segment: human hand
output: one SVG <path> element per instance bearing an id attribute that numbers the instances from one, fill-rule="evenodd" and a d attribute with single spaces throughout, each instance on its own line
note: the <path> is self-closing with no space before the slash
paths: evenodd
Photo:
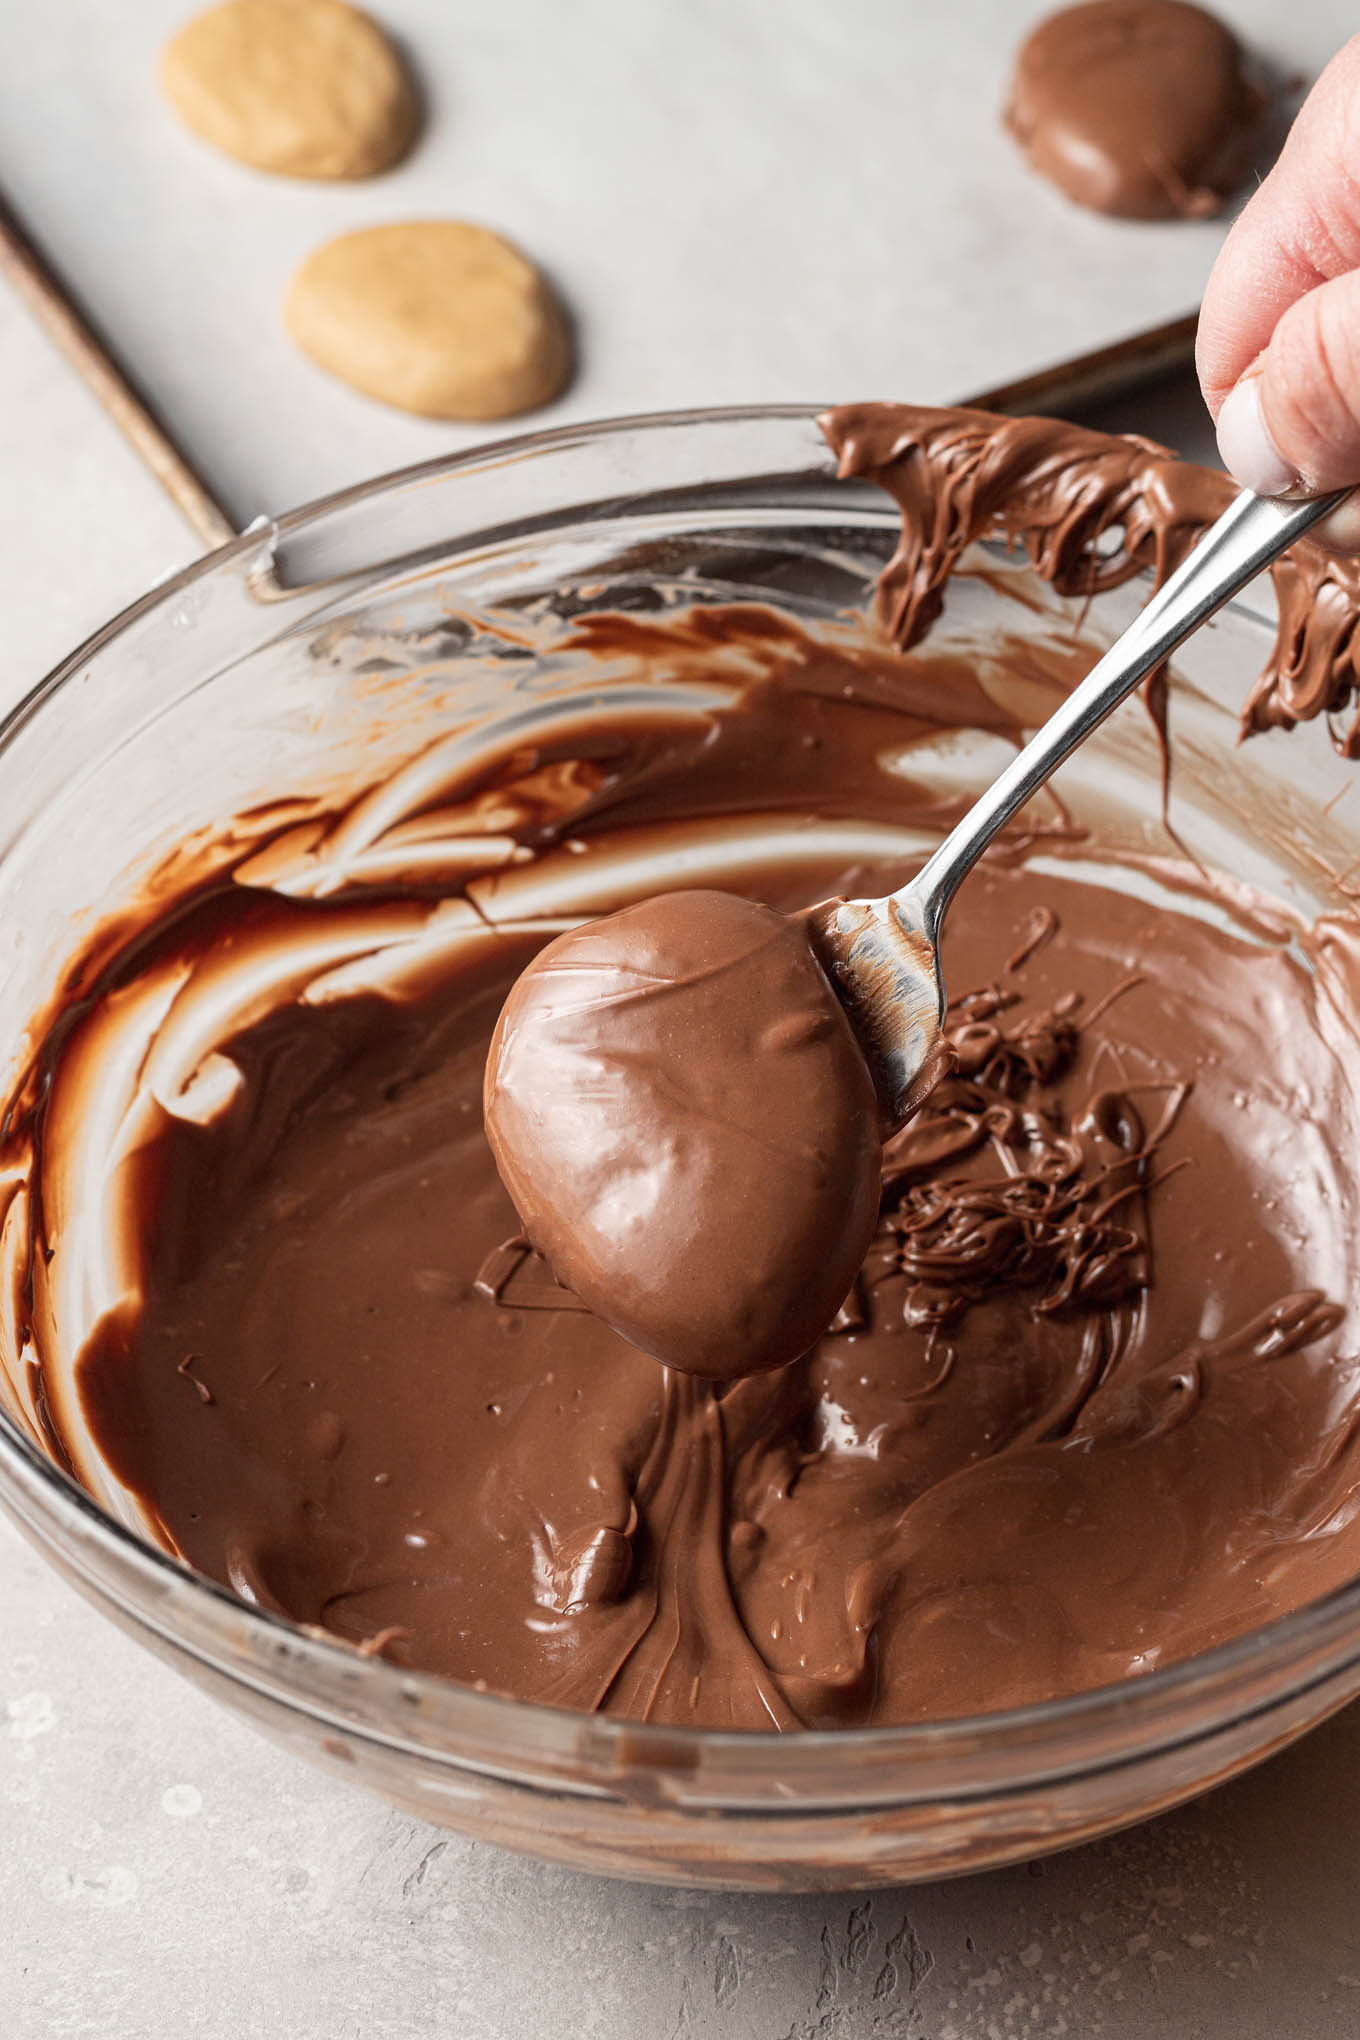
<path id="1" fill-rule="evenodd" d="M 1201 388 L 1217 426 L 1220 457 L 1238 481 L 1260 495 L 1311 494 L 1360 482 L 1360 42 L 1358 35 L 1339 52 L 1319 78 L 1290 131 L 1277 164 L 1232 228 L 1210 275 L 1198 328 L 1197 359 Z M 1335 545 L 1360 547 L 1360 500 L 1343 506 L 1319 529 Z"/>

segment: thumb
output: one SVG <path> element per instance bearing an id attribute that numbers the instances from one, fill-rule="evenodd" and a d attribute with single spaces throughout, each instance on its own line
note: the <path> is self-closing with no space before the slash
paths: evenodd
<path id="1" fill-rule="evenodd" d="M 1323 492 L 1360 482 L 1360 269 L 1315 286 L 1284 312 L 1264 348 L 1233 387 L 1218 414 L 1218 444 L 1224 463 L 1240 483 L 1262 495 Z"/>

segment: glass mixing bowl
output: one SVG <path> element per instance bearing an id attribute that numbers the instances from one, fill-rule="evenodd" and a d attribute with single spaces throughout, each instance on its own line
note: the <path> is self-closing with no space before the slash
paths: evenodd
<path id="1" fill-rule="evenodd" d="M 570 665 L 537 657 L 558 618 L 664 600 L 772 599 L 815 624 L 861 605 L 895 538 L 897 511 L 870 486 L 839 484 L 810 412 L 786 409 L 660 416 L 522 438 L 360 486 L 253 531 L 156 589 L 70 657 L 0 727 L 0 1049 L 12 1079 L 26 1033 L 83 937 L 175 843 L 261 803 L 346 782 L 359 764 L 381 769 L 456 727 L 475 746 L 511 725 L 528 734 L 574 684 Z M 31 1422 L 32 1371 L 0 1319 L 0 1505 L 67 1579 L 141 1641 L 278 1742 L 442 1826 L 599 1872 L 740 1889 L 868 1886 L 980 1868 L 1093 1836 L 1194 1795 L 1275 1750 L 1360 1691 L 1360 1584 L 1193 1660 L 1079 1697 L 972 1720 L 787 1737 L 662 1728 L 526 1704 L 405 1671 L 246 1606 L 155 1548 L 48 1461 Z M 1256 593 L 1186 647 L 1172 690 L 1175 822 L 1201 858 L 1312 913 L 1345 904 L 1334 879 L 1360 856 L 1360 811 L 1337 797 L 1353 777 L 1317 726 L 1247 744 L 1225 769 L 1241 701 L 1270 644 L 1269 596 Z M 1103 730 L 1062 776 L 1064 801 L 1107 842 L 1164 856 L 1157 744 L 1134 704 Z M 955 582 L 934 642 L 968 649 L 985 672 L 999 630 L 1070 637 L 1078 616 L 996 548 Z M 949 740 L 934 763 L 955 785 L 979 785 L 999 760 L 995 745 Z M 1115 633 L 1146 591 L 1136 585 L 1101 598 L 1081 627 L 1096 642 Z M 0 1247 L 23 1203 L 0 1149 Z M 516 643 L 478 628 L 486 611 L 517 619 Z"/>

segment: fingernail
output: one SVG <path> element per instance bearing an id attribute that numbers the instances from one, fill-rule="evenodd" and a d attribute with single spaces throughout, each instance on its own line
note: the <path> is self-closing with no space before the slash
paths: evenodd
<path id="1" fill-rule="evenodd" d="M 1263 414 L 1259 374 L 1247 374 L 1235 385 L 1221 408 L 1217 426 L 1217 440 L 1220 456 L 1231 475 L 1244 487 L 1261 496 L 1277 497 L 1299 487 L 1299 475 L 1283 458 L 1269 432 Z"/>

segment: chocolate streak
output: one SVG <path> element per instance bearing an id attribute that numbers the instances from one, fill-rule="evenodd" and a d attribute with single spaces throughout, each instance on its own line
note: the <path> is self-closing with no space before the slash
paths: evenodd
<path id="1" fill-rule="evenodd" d="M 607 685 L 590 686 L 539 752 L 521 742 L 458 787 L 421 776 L 257 843 L 173 909 L 157 897 L 136 937 L 89 965 L 0 1124 L 5 1294 L 0 1356 L 37 1429 L 111 1507 L 142 1505 L 151 1535 L 246 1598 L 406 1664 L 554 1704 L 690 1723 L 790 1729 L 948 1716 L 1081 1690 L 1205 1648 L 1360 1572 L 1360 1361 L 1345 1303 L 1356 1293 L 1360 937 L 1344 919 L 1303 935 L 1283 912 L 1223 925 L 1226 894 L 1169 865 L 1156 904 L 1111 884 L 1028 869 L 1020 835 L 967 882 L 945 936 L 956 1069 L 888 1150 L 873 1237 L 831 1332 L 793 1365 L 722 1387 L 660 1368 L 559 1288 L 523 1240 L 481 1127 L 480 1080 L 495 1014 L 520 968 L 564 922 L 655 892 L 669 861 L 785 913 L 830 893 L 889 889 L 913 868 L 910 830 L 944 826 L 964 796 L 939 790 L 926 748 L 952 729 L 1018 735 L 1001 647 L 976 674 L 958 659 L 734 606 L 582 622 L 567 643 L 586 670 L 704 683 L 707 705 L 609 715 Z M 1172 555 L 1210 487 L 1151 448 L 965 414 L 851 410 L 828 421 L 847 468 L 883 476 L 927 517 L 928 546 L 905 539 L 882 599 L 905 638 L 934 600 L 963 530 L 1008 530 L 1068 587 L 1133 570 L 1140 547 Z M 1307 640 L 1312 699 L 1334 684 L 1332 628 Z M 1089 548 L 1121 514 L 1135 550 L 1113 568 Z"/>

